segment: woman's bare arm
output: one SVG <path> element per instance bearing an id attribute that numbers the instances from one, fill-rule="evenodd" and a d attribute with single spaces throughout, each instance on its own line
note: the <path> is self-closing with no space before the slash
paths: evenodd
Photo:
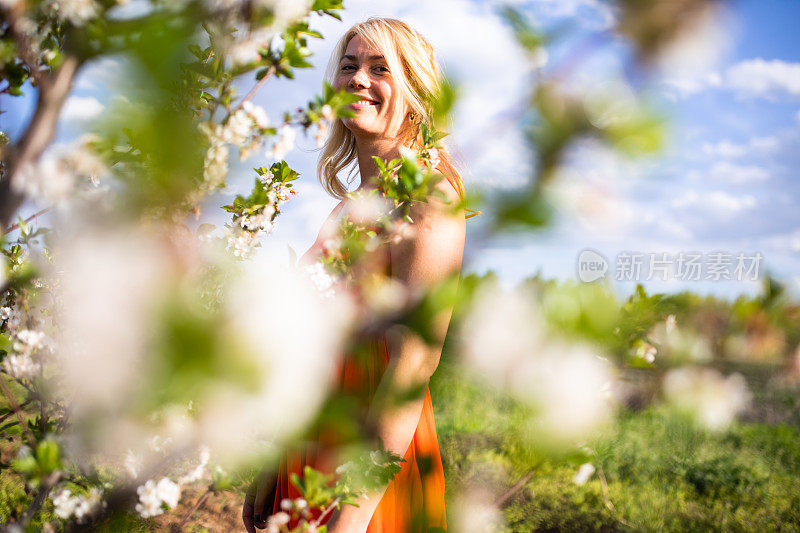
<path id="1" fill-rule="evenodd" d="M 408 449 L 420 418 L 428 381 L 438 365 L 452 309 L 444 309 L 433 325 L 435 336 L 435 344 L 428 346 L 412 331 L 394 329 L 387 334 L 390 361 L 375 395 L 369 417 L 386 449 L 402 457 Z M 412 236 L 390 246 L 392 275 L 414 293 L 427 290 L 460 271 L 466 232 L 463 212 L 453 214 L 450 206 L 438 199 L 412 206 L 411 217 L 414 221 Z M 347 506 L 332 520 L 329 532 L 335 533 L 364 531 L 382 496 L 385 489 L 366 496 L 359 501 L 359 507 Z M 421 392 L 417 398 L 390 409 L 377 408 L 391 403 L 385 400 L 398 391 L 410 390 L 416 386 Z M 447 181 L 443 180 L 439 186 L 452 202 L 458 202 L 458 197 Z"/>
<path id="2" fill-rule="evenodd" d="M 297 262 L 301 265 L 306 265 L 313 264 L 318 258 L 322 252 L 324 241 L 334 235 L 337 229 L 336 223 L 340 212 L 344 205 L 346 200 L 342 200 L 335 206 L 322 225 L 315 242 L 311 246 Z"/>

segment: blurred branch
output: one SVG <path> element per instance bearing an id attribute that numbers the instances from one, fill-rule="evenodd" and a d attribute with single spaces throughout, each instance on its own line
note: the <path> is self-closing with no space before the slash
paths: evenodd
<path id="1" fill-rule="evenodd" d="M 61 478 L 61 472 L 56 471 L 51 473 L 47 476 L 35 497 L 33 502 L 29 508 L 26 511 L 21 520 L 21 526 L 26 529 L 35 515 L 41 508 L 46 498 L 52 489 L 58 482 Z"/>
<path id="2" fill-rule="evenodd" d="M 532 478 L 534 474 L 534 470 L 531 470 L 513 486 L 496 500 L 493 502 L 492 506 L 499 509 L 502 505 L 514 495 L 522 489 L 528 481 Z"/>
<path id="3" fill-rule="evenodd" d="M 37 217 L 49 211 L 52 208 L 48 207 L 41 210 L 27 218 L 22 223 L 27 223 L 31 221 Z M 20 227 L 20 223 L 14 223 L 5 230 L 5 235 L 13 231 L 14 231 Z"/>
<path id="4" fill-rule="evenodd" d="M 321 514 L 317 519 L 312 525 L 318 527 L 319 527 L 322 521 L 337 507 L 340 502 L 341 498 L 335 498 L 332 502 Z"/>
<path id="5" fill-rule="evenodd" d="M 620 516 L 610 499 L 608 485 L 602 468 L 598 468 L 597 471 L 598 477 L 600 481 L 603 492 L 603 497 L 605 505 L 609 510 L 623 525 L 633 528 L 634 526 L 630 523 Z"/>
<path id="6" fill-rule="evenodd" d="M 197 501 L 192 507 L 186 515 L 177 526 L 173 526 L 173 530 L 178 532 L 183 531 L 183 529 L 186 524 L 195 512 L 204 504 L 208 497 L 212 494 L 213 490 L 209 487 L 200 497 Z"/>
<path id="7" fill-rule="evenodd" d="M 275 65 L 271 65 L 268 69 L 265 74 L 243 99 L 236 108 L 237 110 L 242 107 L 244 103 L 250 100 L 255 94 L 276 71 Z"/>
<path id="8" fill-rule="evenodd" d="M 10 412 L 0 416 L 0 424 L 2 423 L 9 417 L 16 414 L 14 410 L 10 411 Z M 33 400 L 34 399 L 29 399 L 18 406 L 21 408 L 23 408 L 30 404 Z"/>
<path id="9" fill-rule="evenodd" d="M 7 400 L 18 420 L 22 431 L 26 434 L 31 446 L 35 448 L 36 444 L 36 438 L 28 426 L 21 408 L 13 394 L 9 388 L 4 377 L 0 377 L 0 389 Z"/>
<path id="10" fill-rule="evenodd" d="M 15 192 L 11 185 L 17 173 L 27 165 L 37 160 L 53 138 L 62 106 L 71 88 L 72 82 L 80 64 L 77 57 L 67 55 L 62 65 L 50 76 L 40 81 L 36 110 L 25 133 L 18 143 L 11 148 L 8 173 L 0 184 L 0 227 L 8 226 L 14 214 L 24 200 L 24 195 Z"/>

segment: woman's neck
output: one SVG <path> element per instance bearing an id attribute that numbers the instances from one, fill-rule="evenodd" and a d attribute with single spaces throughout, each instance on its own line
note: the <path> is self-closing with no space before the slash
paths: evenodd
<path id="1" fill-rule="evenodd" d="M 395 158 L 400 157 L 400 148 L 402 145 L 397 139 L 373 138 L 366 139 L 356 139 L 357 158 L 361 182 L 359 188 L 373 188 L 375 184 L 371 183 L 371 179 L 379 175 L 379 169 L 372 157 L 379 157 L 387 161 Z"/>

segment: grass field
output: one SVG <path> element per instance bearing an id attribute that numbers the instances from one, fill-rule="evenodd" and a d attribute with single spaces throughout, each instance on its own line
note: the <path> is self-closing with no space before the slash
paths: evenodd
<path id="1" fill-rule="evenodd" d="M 478 485 L 496 498 L 507 497 L 499 506 L 506 521 L 505 529 L 516 532 L 545 531 L 800 531 L 800 435 L 797 406 L 800 392 L 796 387 L 778 387 L 764 379 L 763 373 L 751 371 L 754 402 L 744 419 L 719 434 L 700 429 L 684 417 L 653 407 L 619 413 L 616 427 L 586 444 L 590 452 L 561 453 L 537 448 L 520 430 L 529 411 L 514 401 L 459 374 L 453 364 L 443 360 L 431 386 L 450 499 L 465 486 Z M 591 462 L 598 470 L 584 485 L 572 481 L 581 463 Z"/>

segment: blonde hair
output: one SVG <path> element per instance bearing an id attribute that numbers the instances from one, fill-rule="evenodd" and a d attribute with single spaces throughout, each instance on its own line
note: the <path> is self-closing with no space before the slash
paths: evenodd
<path id="1" fill-rule="evenodd" d="M 422 149 L 421 124 L 433 127 L 431 101 L 440 92 L 442 84 L 441 70 L 432 47 L 425 38 L 407 24 L 397 19 L 373 17 L 350 28 L 337 44 L 327 67 L 326 78 L 329 83 L 333 83 L 340 62 L 346 51 L 348 44 L 355 36 L 359 36 L 372 46 L 382 52 L 400 92 L 413 114 L 414 120 L 407 119 L 400 131 L 400 139 L 403 144 L 415 150 Z M 334 197 L 341 199 L 349 192 L 338 178 L 338 173 L 356 160 L 357 156 L 355 137 L 340 119 L 336 119 L 332 125 L 317 165 L 319 179 L 325 190 Z M 446 149 L 439 149 L 440 169 L 463 199 L 464 194 L 463 181 L 453 162 L 452 157 Z"/>

